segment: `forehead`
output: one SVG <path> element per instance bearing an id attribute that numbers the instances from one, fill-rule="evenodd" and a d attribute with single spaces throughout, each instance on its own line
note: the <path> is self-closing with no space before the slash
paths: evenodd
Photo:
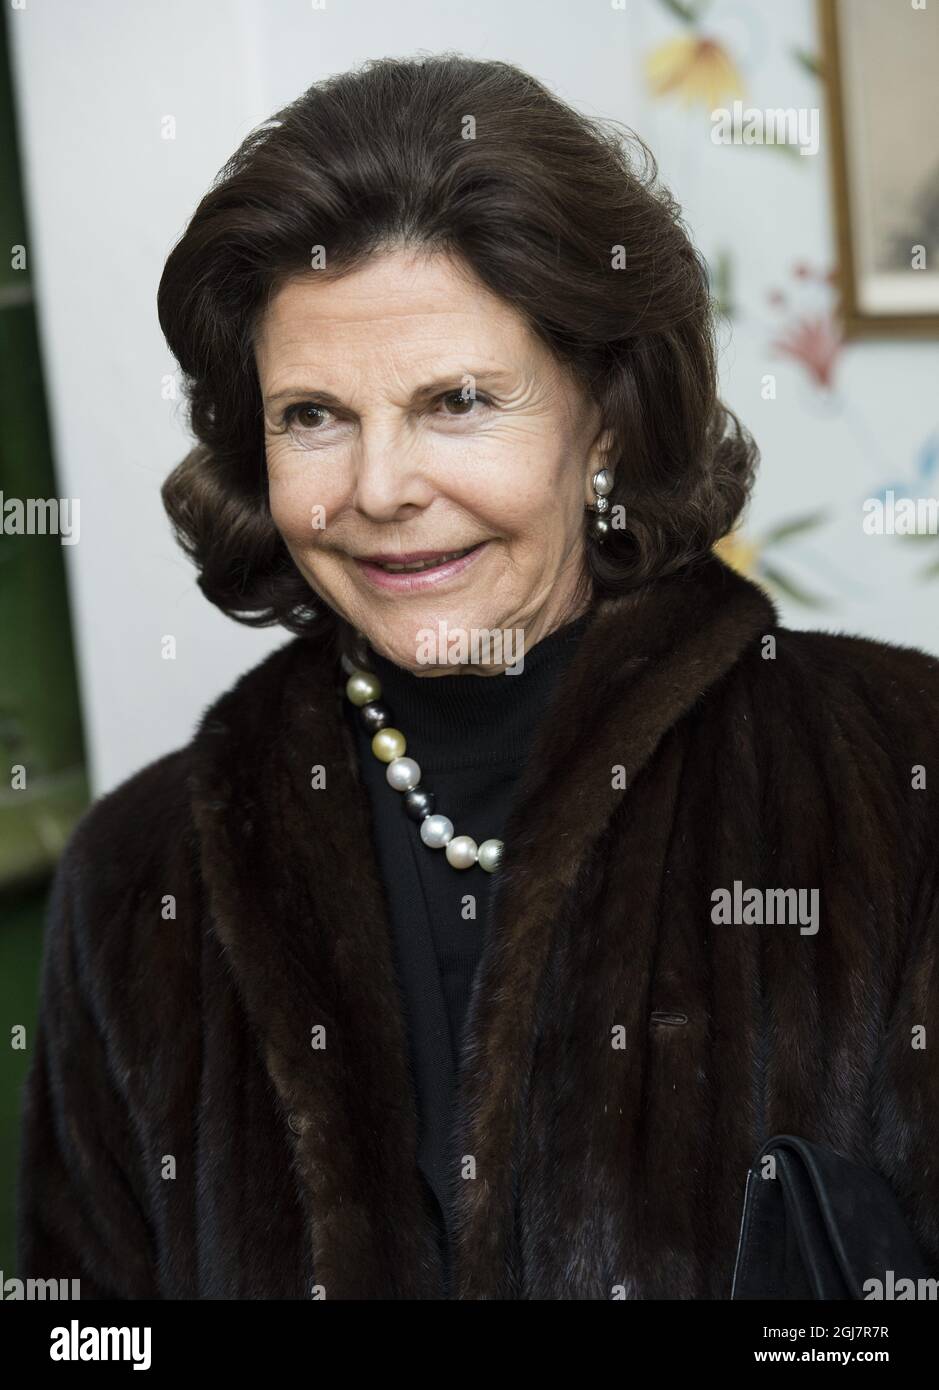
<path id="1" fill-rule="evenodd" d="M 440 253 L 397 250 L 377 255 L 363 267 L 333 280 L 311 271 L 289 280 L 276 291 L 259 322 L 254 340 L 259 370 L 266 377 L 303 364 L 325 367 L 337 364 L 337 353 L 354 352 L 358 361 L 394 363 L 396 370 L 436 368 L 463 370 L 470 361 L 504 369 L 528 367 L 549 354 L 518 313 L 481 283 L 465 264 Z"/>

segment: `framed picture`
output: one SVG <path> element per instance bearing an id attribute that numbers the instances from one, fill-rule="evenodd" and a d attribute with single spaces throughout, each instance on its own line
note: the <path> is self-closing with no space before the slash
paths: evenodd
<path id="1" fill-rule="evenodd" d="M 837 235 L 841 305 L 845 336 L 939 334 L 939 3 L 927 0 L 818 0 L 832 167 L 833 201 Z"/>

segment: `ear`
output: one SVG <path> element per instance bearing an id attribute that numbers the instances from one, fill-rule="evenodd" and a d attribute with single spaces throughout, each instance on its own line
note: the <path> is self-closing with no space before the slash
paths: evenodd
<path id="1" fill-rule="evenodd" d="M 592 483 L 592 478 L 599 470 L 606 469 L 615 474 L 610 462 L 614 446 L 614 434 L 612 430 L 607 428 L 599 432 L 588 454 L 588 466 L 585 482 L 587 504 L 592 506 L 595 501 L 595 495 Z"/>

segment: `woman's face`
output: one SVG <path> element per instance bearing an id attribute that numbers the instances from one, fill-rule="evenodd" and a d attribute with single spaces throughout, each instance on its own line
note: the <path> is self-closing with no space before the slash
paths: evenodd
<path id="1" fill-rule="evenodd" d="M 599 432 L 599 411 L 512 309 L 448 257 L 400 249 L 379 255 L 363 269 L 329 281 L 312 272 L 281 287 L 259 323 L 254 345 L 264 408 L 269 494 L 273 519 L 295 562 L 313 589 L 365 635 L 378 652 L 419 674 L 442 674 L 453 659 L 446 649 L 428 666 L 420 629 L 471 643 L 474 631 L 522 632 L 526 649 L 584 608 L 576 597 L 584 563 L 584 506 L 594 500 L 590 477 L 603 465 L 608 436 Z M 435 566 L 418 572 L 383 567 L 430 556 Z M 475 547 L 465 559 L 439 564 L 440 558 Z"/>

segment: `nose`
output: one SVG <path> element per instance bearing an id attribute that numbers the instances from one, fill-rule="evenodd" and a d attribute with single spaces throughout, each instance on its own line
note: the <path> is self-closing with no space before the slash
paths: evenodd
<path id="1" fill-rule="evenodd" d="M 404 521 L 430 505 L 434 492 L 426 461 L 416 446 L 387 431 L 381 432 L 363 429 L 357 448 L 355 463 L 355 481 L 352 504 L 365 517 L 374 522 Z"/>

